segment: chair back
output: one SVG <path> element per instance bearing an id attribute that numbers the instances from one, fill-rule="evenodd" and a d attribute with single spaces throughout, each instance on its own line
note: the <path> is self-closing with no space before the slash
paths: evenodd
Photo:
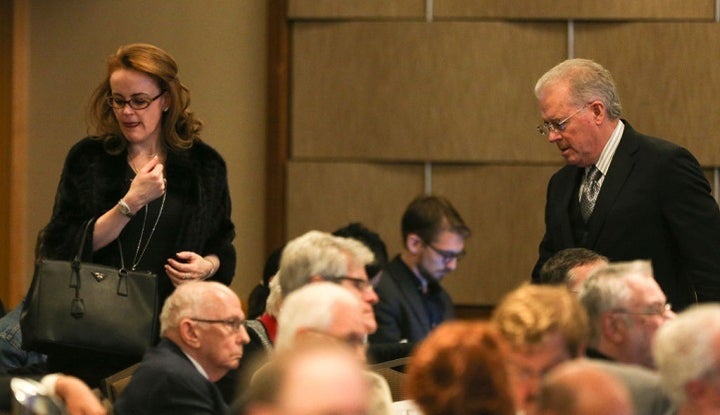
<path id="1" fill-rule="evenodd" d="M 403 386 L 406 374 L 404 371 L 411 357 L 404 357 L 371 365 L 370 366 L 371 370 L 385 378 L 390 388 L 391 395 L 394 402 L 407 399 L 404 395 Z"/>

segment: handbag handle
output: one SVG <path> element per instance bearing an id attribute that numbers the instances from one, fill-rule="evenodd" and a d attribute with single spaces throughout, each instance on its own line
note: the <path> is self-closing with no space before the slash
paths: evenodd
<path id="1" fill-rule="evenodd" d="M 70 276 L 69 287 L 79 290 L 80 286 L 80 282 L 79 273 L 82 254 L 84 248 L 87 235 L 90 228 L 90 225 L 94 222 L 94 218 L 90 218 L 85 225 L 78 250 L 75 256 L 71 262 L 72 271 Z M 74 278 L 75 282 L 72 282 Z"/>
<path id="2" fill-rule="evenodd" d="M 95 221 L 92 217 L 85 226 L 81 239 L 78 251 L 71 263 L 71 269 L 69 287 L 75 289 L 75 298 L 71 299 L 70 314 L 75 318 L 83 318 L 85 311 L 84 301 L 80 295 L 81 283 L 80 273 L 82 252 L 85 245 L 86 238 L 91 224 Z M 118 273 L 119 277 L 117 290 L 117 294 L 121 296 L 128 296 L 127 271 L 125 267 L 121 243 L 119 238 L 117 239 L 120 253 L 121 268 Z"/>

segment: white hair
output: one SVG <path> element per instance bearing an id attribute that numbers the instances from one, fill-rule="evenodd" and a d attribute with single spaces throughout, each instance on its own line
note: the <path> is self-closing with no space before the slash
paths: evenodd
<path id="1" fill-rule="evenodd" d="M 284 248 L 278 272 L 275 278 L 279 279 L 282 293 L 286 296 L 295 290 L 309 283 L 313 276 L 321 276 L 327 278 L 335 278 L 347 275 L 350 264 L 361 267 L 371 263 L 374 259 L 372 252 L 359 241 L 348 238 L 334 236 L 326 232 L 310 231 L 289 242 Z"/>
<path id="2" fill-rule="evenodd" d="M 578 298 L 587 311 L 590 324 L 590 335 L 589 344 L 596 347 L 600 341 L 600 329 L 602 313 L 612 310 L 630 307 L 629 301 L 632 296 L 632 290 L 628 283 L 631 279 L 642 278 L 654 278 L 650 261 L 644 260 L 635 260 L 637 261 L 611 263 L 594 271 L 580 286 Z"/>
<path id="3" fill-rule="evenodd" d="M 689 381 L 700 378 L 714 370 L 717 365 L 715 341 L 720 335 L 720 304 L 702 304 L 693 306 L 678 314 L 676 319 L 668 321 L 660 327 L 656 334 L 652 349 L 653 355 L 661 380 L 663 388 L 673 402 L 678 406 L 683 404 L 687 399 L 685 391 L 685 386 Z"/>
<path id="4" fill-rule="evenodd" d="M 266 312 L 273 317 L 277 317 L 281 306 L 282 290 L 280 284 L 279 279 L 277 275 L 271 279 L 269 285 L 269 293 L 268 297 L 266 301 Z"/>
<path id="5" fill-rule="evenodd" d="M 311 329 L 321 332 L 327 332 L 332 324 L 336 307 L 341 304 L 359 308 L 359 299 L 348 290 L 343 288 L 336 284 L 328 282 L 319 282 L 306 285 L 290 294 L 283 300 L 283 304 L 278 317 L 278 330 L 275 347 L 278 351 L 292 348 L 294 344 L 297 333 L 303 329 Z"/>
<path id="6" fill-rule="evenodd" d="M 164 336 L 167 331 L 179 327 L 180 321 L 184 318 L 193 317 L 197 317 L 216 306 L 218 293 L 224 292 L 236 296 L 235 292 L 228 287 L 218 282 L 212 281 L 193 281 L 178 286 L 166 300 L 163 306 L 160 316 L 160 334 Z"/>

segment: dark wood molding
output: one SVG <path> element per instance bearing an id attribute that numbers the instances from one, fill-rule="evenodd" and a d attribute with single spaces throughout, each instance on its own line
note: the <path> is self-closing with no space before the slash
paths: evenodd
<path id="1" fill-rule="evenodd" d="M 12 130 L 12 104 L 13 96 L 12 91 L 13 59 L 13 1 L 2 1 L 0 5 L 0 145 L 4 150 L 0 152 L 0 194 L 4 195 L 0 199 L 0 246 L 4 248 L 0 250 L 0 275 L 6 276 L 0 279 L 0 297 L 5 305 L 8 305 L 12 288 L 12 278 L 8 278 L 11 269 L 9 248 L 12 243 L 10 227 L 11 221 L 11 182 Z"/>
<path id="2" fill-rule="evenodd" d="M 266 160 L 266 186 L 265 251 L 267 255 L 285 242 L 286 234 L 286 177 L 289 143 L 289 109 L 288 105 L 289 95 L 289 24 L 287 18 L 287 0 L 270 0 L 268 11 L 268 90 Z"/>

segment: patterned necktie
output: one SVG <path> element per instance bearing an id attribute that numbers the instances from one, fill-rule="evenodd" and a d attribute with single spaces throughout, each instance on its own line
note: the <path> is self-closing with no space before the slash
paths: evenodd
<path id="1" fill-rule="evenodd" d="M 600 190 L 599 180 L 603 174 L 593 165 L 586 173 L 584 178 L 583 189 L 580 200 L 580 208 L 583 219 L 586 223 L 592 213 Z"/>

